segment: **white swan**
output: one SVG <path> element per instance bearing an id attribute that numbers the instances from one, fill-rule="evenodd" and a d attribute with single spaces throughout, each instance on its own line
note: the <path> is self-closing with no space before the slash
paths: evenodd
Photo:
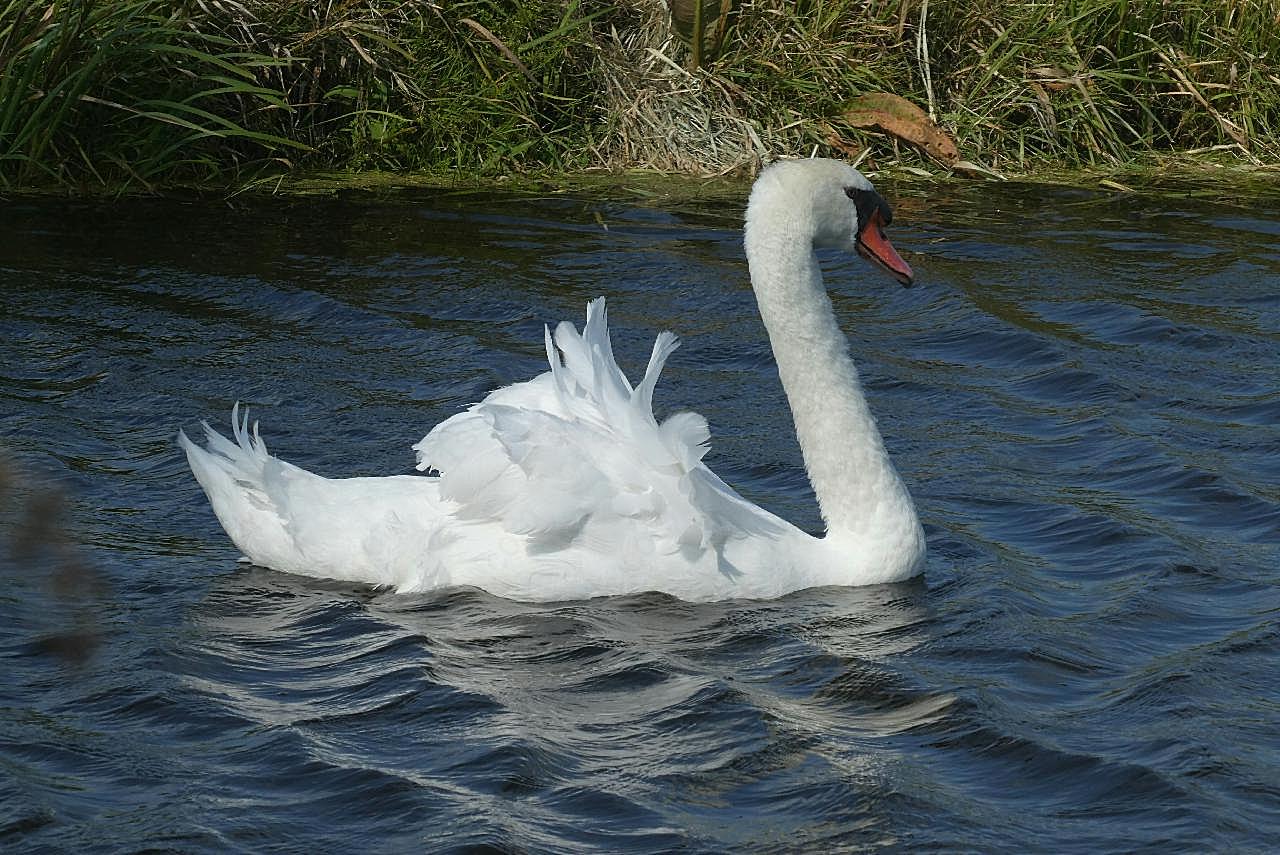
<path id="1" fill-rule="evenodd" d="M 753 284 L 827 533 L 819 539 L 741 498 L 702 463 L 709 436 L 705 419 L 687 412 L 656 423 L 650 401 L 662 366 L 678 343 L 667 331 L 659 335 L 643 379 L 633 387 L 617 366 L 611 350 L 603 298 L 589 304 L 582 334 L 566 321 L 545 336 L 550 372 L 495 391 L 479 404 L 442 422 L 415 446 L 420 468 L 438 475 L 324 479 L 269 455 L 257 432 L 233 410 L 233 443 L 205 425 L 207 450 L 178 435 L 191 467 L 233 543 L 253 562 L 279 571 L 390 586 L 403 593 L 465 584 L 516 600 L 549 601 L 657 590 L 688 600 L 769 598 L 810 586 L 871 584 L 901 580 L 920 572 L 926 543 L 911 500 L 888 457 L 822 283 L 814 247 L 852 248 L 909 286 L 913 273 L 882 235 L 891 211 L 860 172 L 837 160 L 781 161 L 762 172 L 750 194 L 744 242 Z"/>

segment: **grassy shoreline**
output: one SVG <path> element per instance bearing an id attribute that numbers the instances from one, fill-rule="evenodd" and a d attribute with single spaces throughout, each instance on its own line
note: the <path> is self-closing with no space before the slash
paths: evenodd
<path id="1" fill-rule="evenodd" d="M 1252 180 L 1269 178 L 1280 156 L 1280 0 L 1093 0 L 944 3 L 925 0 L 765 0 L 704 6 L 709 21 L 732 6 L 717 50 L 703 41 L 701 67 L 691 70 L 692 47 L 675 34 L 663 0 L 414 3 L 401 0 L 329 3 L 312 0 L 0 0 L 0 191 L 55 190 L 74 193 L 294 186 L 321 172 L 413 174 L 443 184 L 636 170 L 704 176 L 749 174 L 770 158 L 817 153 L 859 160 L 870 170 L 947 175 L 949 169 L 899 134 L 852 121 L 851 105 L 866 93 L 893 92 L 929 113 L 966 160 L 1006 176 L 1070 174 L 1120 184 L 1186 164 Z"/>

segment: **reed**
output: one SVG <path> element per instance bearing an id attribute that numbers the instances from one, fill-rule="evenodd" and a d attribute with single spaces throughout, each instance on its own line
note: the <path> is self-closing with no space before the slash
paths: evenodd
<path id="1" fill-rule="evenodd" d="M 938 67 L 952 69 L 939 96 L 949 117 L 969 145 L 1014 169 L 1044 158 L 1073 165 L 1121 164 L 1137 154 L 1224 146 L 1247 159 L 1276 158 L 1275 131 L 1280 128 L 1280 6 L 1271 0 L 1169 0 L 1160 3 L 1135 0 L 1076 0 L 1062 3 L 991 4 L 991 11 L 935 15 L 934 54 Z"/>
<path id="2" fill-rule="evenodd" d="M 1250 162 L 1275 161 L 1280 120 L 1280 3 L 1275 0 L 1077 0 L 985 0 L 971 3 L 877 0 L 757 0 L 743 3 L 733 39 L 714 67 L 681 78 L 671 69 L 685 60 L 681 44 L 656 47 L 673 60 L 665 71 L 651 61 L 649 79 L 627 100 L 659 102 L 658 92 L 665 92 L 724 93 L 720 114 L 746 117 L 764 149 L 845 151 L 860 147 L 876 160 L 924 164 L 924 159 L 883 137 L 841 126 L 840 116 L 851 97 L 870 91 L 896 92 L 926 109 L 957 140 L 964 155 L 1002 170 L 1021 172 L 1047 167 L 1117 167 L 1160 153 L 1212 150 Z M 661 152 L 665 125 L 681 124 L 654 114 L 638 124 L 658 128 L 649 138 L 649 149 Z M 716 163 L 717 140 L 706 140 L 697 159 Z M 631 54 L 634 67 L 644 67 L 643 53 L 656 50 L 652 43 Z M 732 146 L 740 152 L 749 146 L 745 138 Z"/>
<path id="3" fill-rule="evenodd" d="M 937 170 L 926 158 L 893 138 L 840 121 L 850 100 L 869 91 L 897 92 L 926 110 L 958 142 L 963 156 L 1004 172 L 1025 173 L 1047 168 L 1113 168 L 1179 151 L 1258 164 L 1280 155 L 1280 0 L 980 0 L 970 3 L 912 0 L 748 0 L 720 4 L 732 26 L 716 32 L 715 50 L 693 58 L 690 44 L 674 36 L 664 0 L 474 0 L 428 3 L 401 0 L 0 0 L 0 186 L 162 186 L 175 183 L 242 184 L 258 175 L 321 170 L 402 170 L 472 176 L 640 167 L 703 174 L 749 171 L 778 153 L 832 153 Z"/>
<path id="4" fill-rule="evenodd" d="M 284 61 L 244 50 L 239 41 L 220 33 L 191 27 L 189 18 L 161 0 L 98 2 L 91 0 L 0 0 L 0 181 L 11 186 L 41 181 L 72 184 L 88 179 L 106 183 L 108 175 L 150 187 L 180 171 L 213 181 L 253 157 L 276 156 L 306 147 L 295 140 L 259 128 L 258 112 L 291 110 L 282 94 L 256 82 L 260 72 Z"/>

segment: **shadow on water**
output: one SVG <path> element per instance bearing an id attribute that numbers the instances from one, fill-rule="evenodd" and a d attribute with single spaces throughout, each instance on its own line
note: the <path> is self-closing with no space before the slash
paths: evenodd
<path id="1" fill-rule="evenodd" d="M 235 399 L 252 406 L 274 453 L 328 476 L 404 473 L 425 430 L 495 387 L 541 370 L 543 323 L 580 317 L 585 300 L 605 292 L 623 368 L 641 367 L 658 329 L 683 336 L 657 393 L 660 411 L 697 410 L 712 424 L 711 466 L 746 496 L 811 531 L 821 528 L 745 275 L 736 201 L 652 208 L 616 200 L 464 197 L 210 204 L 17 202 L 1 207 L 0 432 L 15 466 L 50 473 L 67 492 L 60 528 L 102 584 L 92 596 L 62 595 L 48 572 L 10 561 L 1 580 L 0 847 L 215 850 L 354 848 L 641 852 L 905 848 L 996 851 L 1266 850 L 1280 831 L 1280 691 L 1272 679 L 1280 649 L 1280 359 L 1280 220 L 1248 199 L 1151 197 L 1008 185 L 897 193 L 894 241 L 920 275 L 913 290 L 877 285 L 857 259 L 824 258 L 833 299 L 890 449 L 919 506 L 931 546 L 925 580 L 906 585 L 805 591 L 777 601 L 690 605 L 658 594 L 547 605 L 517 604 L 465 589 L 411 597 L 241 567 L 172 442 L 177 428 L 222 419 Z M 73 665 L 41 641 L 78 627 L 77 609 L 93 627 L 94 654 Z M 17 515 L 3 508 L 0 536 L 11 537 Z"/>

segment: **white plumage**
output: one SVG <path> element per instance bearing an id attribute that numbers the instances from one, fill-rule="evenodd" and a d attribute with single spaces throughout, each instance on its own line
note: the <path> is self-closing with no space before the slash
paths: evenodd
<path id="1" fill-rule="evenodd" d="M 855 246 L 863 232 L 848 189 L 871 190 L 857 170 L 835 161 L 815 160 L 779 163 L 761 174 L 748 207 L 746 242 L 752 279 L 828 531 L 818 539 L 740 497 L 702 463 L 710 437 L 703 417 L 682 412 L 657 423 L 651 401 L 663 366 L 678 344 L 669 332 L 659 334 L 643 378 L 632 386 L 612 356 L 604 298 L 590 302 L 581 334 L 567 321 L 545 335 L 549 372 L 493 392 L 485 400 L 439 424 L 415 446 L 420 468 L 439 475 L 325 479 L 271 456 L 257 432 L 233 410 L 233 442 L 205 425 L 207 449 L 179 435 L 192 469 L 229 536 L 253 563 L 292 573 L 390 586 L 405 592 L 468 584 L 513 599 L 547 601 L 657 590 L 691 600 L 774 596 L 813 585 L 890 582 L 918 573 L 925 547 L 912 503 L 885 452 L 821 282 L 814 245 Z"/>

